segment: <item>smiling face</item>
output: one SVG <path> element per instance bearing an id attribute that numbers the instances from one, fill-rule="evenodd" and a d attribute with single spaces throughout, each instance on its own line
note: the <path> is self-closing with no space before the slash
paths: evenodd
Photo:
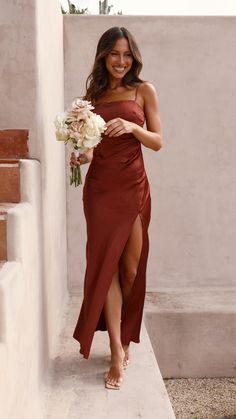
<path id="1" fill-rule="evenodd" d="M 112 49 L 105 58 L 106 67 L 109 73 L 111 79 L 122 79 L 128 72 L 131 69 L 133 61 L 133 57 L 129 47 L 129 44 L 126 38 L 119 38 L 116 42 Z"/>

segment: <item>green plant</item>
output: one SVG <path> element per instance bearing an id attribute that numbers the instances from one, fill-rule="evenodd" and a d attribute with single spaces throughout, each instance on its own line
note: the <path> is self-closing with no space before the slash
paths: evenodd
<path id="1" fill-rule="evenodd" d="M 69 11 L 67 12 L 64 10 L 62 6 L 61 7 L 62 13 L 65 14 L 87 14 L 88 12 L 88 8 L 83 9 L 77 8 L 76 7 L 70 0 L 67 0 L 68 2 Z"/>

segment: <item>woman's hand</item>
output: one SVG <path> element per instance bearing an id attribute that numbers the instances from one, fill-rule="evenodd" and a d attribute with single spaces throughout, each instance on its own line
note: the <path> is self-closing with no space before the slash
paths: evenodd
<path id="1" fill-rule="evenodd" d="M 157 95 L 155 88 L 151 83 L 147 82 L 142 82 L 139 87 L 139 100 L 141 101 L 143 109 L 145 114 L 146 124 L 147 129 L 145 129 L 139 125 L 121 118 L 116 118 L 111 120 L 106 124 L 107 128 L 104 134 L 110 137 L 119 137 L 120 135 L 130 133 L 146 147 L 151 149 L 157 151 L 162 147 L 163 143 L 161 125 L 160 121 L 159 106 Z"/>
<path id="2" fill-rule="evenodd" d="M 105 132 L 105 135 L 109 137 L 116 137 L 129 133 L 133 133 L 133 131 L 137 126 L 138 125 L 134 123 L 123 119 L 121 118 L 114 118 L 106 123 L 106 126 L 107 128 Z"/>
<path id="3" fill-rule="evenodd" d="M 71 153 L 70 160 L 70 166 L 73 167 L 91 162 L 93 155 L 93 149 L 90 149 L 88 152 L 80 154 L 77 158 L 74 152 Z"/>

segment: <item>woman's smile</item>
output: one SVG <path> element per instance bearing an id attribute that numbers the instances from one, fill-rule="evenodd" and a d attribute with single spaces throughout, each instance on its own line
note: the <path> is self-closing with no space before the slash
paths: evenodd
<path id="1" fill-rule="evenodd" d="M 116 42 L 112 50 L 108 54 L 105 59 L 106 67 L 109 73 L 112 78 L 117 78 L 124 77 L 125 74 L 131 69 L 133 62 L 133 57 L 129 47 L 129 44 L 126 38 L 121 38 L 116 41 Z"/>
<path id="2" fill-rule="evenodd" d="M 121 73 L 125 71 L 125 67 L 113 67 L 115 71 L 118 71 L 116 72 Z"/>

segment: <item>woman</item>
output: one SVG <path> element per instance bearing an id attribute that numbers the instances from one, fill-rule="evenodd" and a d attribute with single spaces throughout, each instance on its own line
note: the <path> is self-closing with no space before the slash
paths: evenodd
<path id="1" fill-rule="evenodd" d="M 141 56 L 134 38 L 126 28 L 112 27 L 103 34 L 99 40 L 93 69 L 87 81 L 87 90 L 84 99 L 91 101 L 95 107 L 94 111 L 105 119 L 107 128 L 100 144 L 92 151 L 80 155 L 78 160 L 72 152 L 70 166 L 91 162 L 86 177 L 83 192 L 84 209 L 87 225 L 87 245 L 86 249 L 87 263 L 84 285 L 84 297 L 79 317 L 73 336 L 81 345 L 80 352 L 88 359 L 93 336 L 96 330 L 107 330 L 110 338 L 111 366 L 105 378 L 105 388 L 119 389 L 123 378 L 123 370 L 129 362 L 129 345 L 131 341 L 139 343 L 145 293 L 146 275 L 146 267 L 148 252 L 148 227 L 150 219 L 150 201 L 149 185 L 144 166 L 141 145 L 156 151 L 162 147 L 162 138 L 157 95 L 154 87 L 151 83 L 142 81 L 139 76 L 142 66 Z M 146 118 L 147 131 L 143 127 Z"/>

